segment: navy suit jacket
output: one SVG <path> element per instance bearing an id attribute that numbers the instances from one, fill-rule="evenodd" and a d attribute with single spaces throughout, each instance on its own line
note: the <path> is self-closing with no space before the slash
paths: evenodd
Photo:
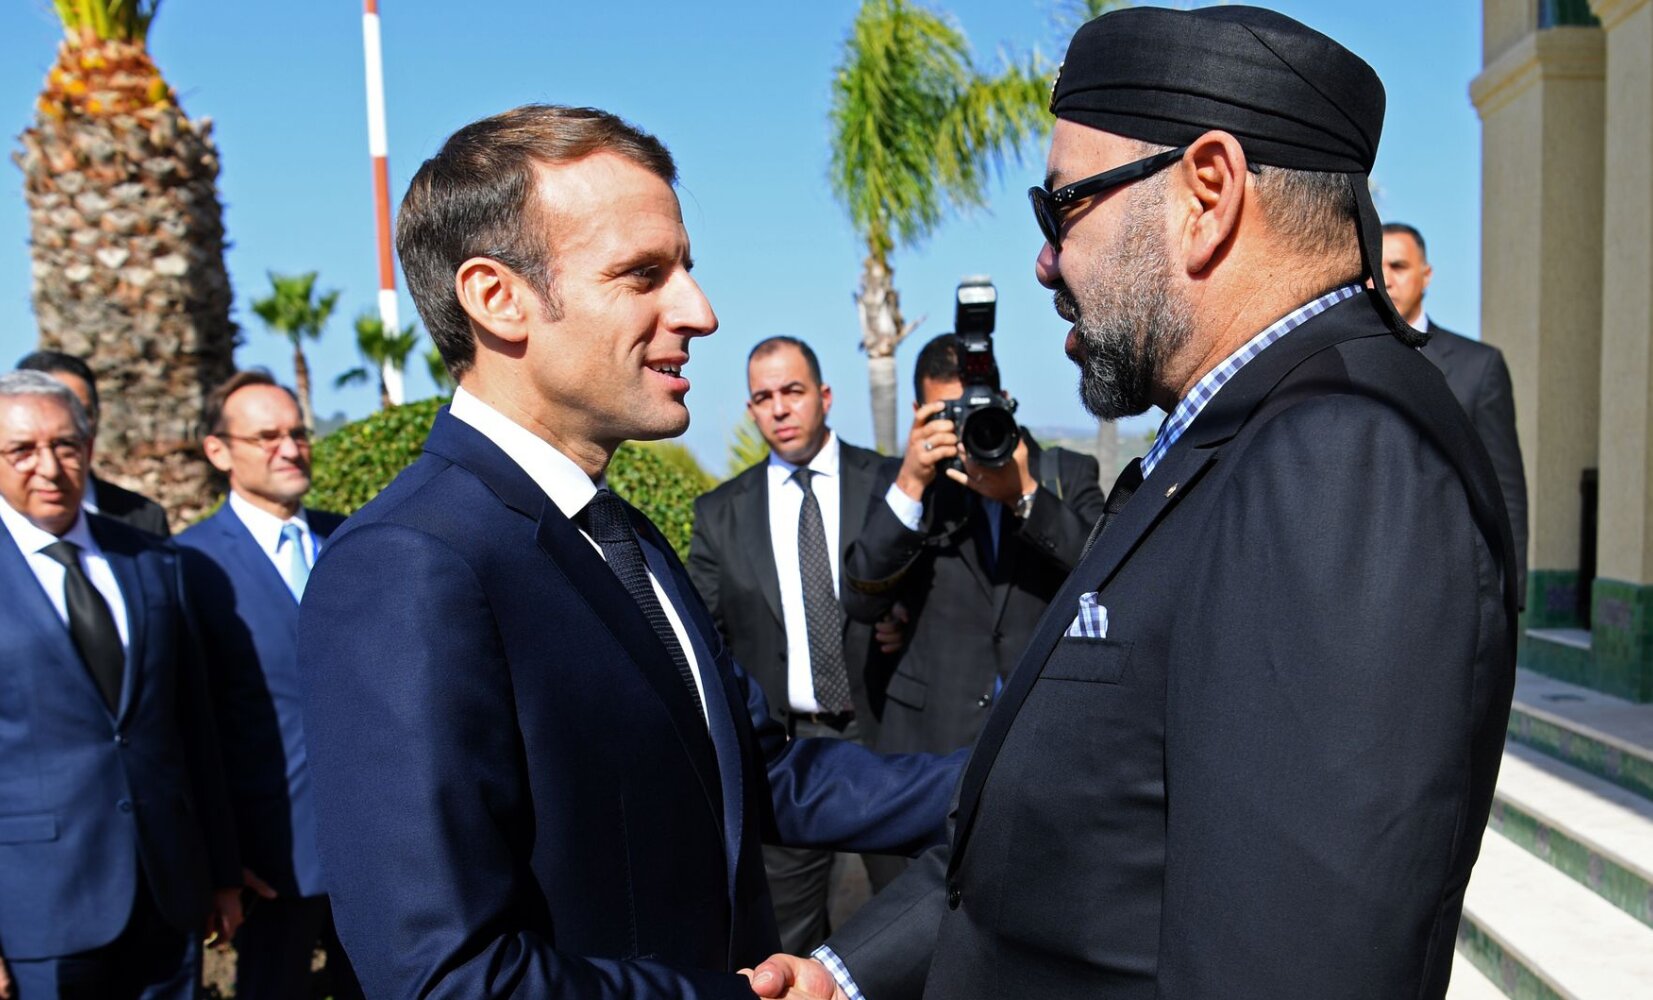
<path id="1" fill-rule="evenodd" d="M 305 747 L 297 658 L 298 605 L 287 583 L 238 516 L 226 503 L 213 515 L 178 535 L 184 578 L 197 619 L 215 707 L 243 863 L 284 896 L 314 896 L 324 892 L 315 840 L 315 814 Z M 342 516 L 320 511 L 305 512 L 314 537 L 323 542 L 343 521 Z"/>
<path id="2" fill-rule="evenodd" d="M 180 931 L 201 932 L 214 886 L 239 886 L 240 870 L 199 656 L 181 596 L 175 553 L 151 536 L 99 515 L 86 515 L 93 534 L 113 570 L 127 608 L 130 640 L 119 710 L 111 714 L 50 601 L 8 531 L 0 531 L 0 740 L 0 953 L 8 960 L 58 957 L 100 947 L 120 935 L 132 911 L 141 871 L 161 914 Z"/>
<path id="3" fill-rule="evenodd" d="M 669 545 L 640 513 L 632 517 L 652 569 L 684 618 L 703 677 L 707 718 L 702 718 L 663 645 L 598 552 L 520 468 L 482 434 L 443 411 L 418 461 L 336 533 L 312 574 L 301 608 L 299 650 L 323 867 L 341 939 L 369 996 L 442 998 L 547 997 L 751 997 L 745 980 L 730 973 L 778 948 L 759 841 L 909 853 L 944 837 L 944 817 L 960 761 L 919 755 L 885 758 L 841 740 L 787 741 L 754 683 L 734 664 Z"/>

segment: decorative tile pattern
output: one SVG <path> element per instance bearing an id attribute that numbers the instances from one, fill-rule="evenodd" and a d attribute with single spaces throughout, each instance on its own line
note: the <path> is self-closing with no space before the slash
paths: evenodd
<path id="1" fill-rule="evenodd" d="M 1560 628 L 1581 626 L 1577 611 L 1577 596 L 1578 574 L 1576 570 L 1533 569 L 1528 572 L 1526 609 L 1523 613 L 1522 628 Z"/>
<path id="2" fill-rule="evenodd" d="M 1595 680 L 1588 686 L 1639 702 L 1653 702 L 1653 587 L 1599 578 L 1594 581 L 1592 593 L 1592 652 Z"/>
<path id="3" fill-rule="evenodd" d="M 1512 711 L 1508 732 L 1510 738 L 1646 798 L 1653 799 L 1653 757 L 1624 753 L 1618 748 L 1588 737 L 1527 713 L 1517 705 Z"/>
<path id="4" fill-rule="evenodd" d="M 1497 941 L 1486 934 L 1467 913 L 1460 921 L 1457 940 L 1457 950 L 1467 958 L 1503 992 L 1514 1000 L 1565 1000 L 1538 977 L 1524 964 L 1519 956 L 1507 953 Z"/>
<path id="5" fill-rule="evenodd" d="M 1499 796 L 1495 800 L 1488 827 L 1590 889 L 1607 901 L 1649 927 L 1653 927 L 1653 910 L 1648 909 L 1653 889 L 1645 879 L 1570 837 L 1564 830 L 1554 829 L 1516 804 Z"/>

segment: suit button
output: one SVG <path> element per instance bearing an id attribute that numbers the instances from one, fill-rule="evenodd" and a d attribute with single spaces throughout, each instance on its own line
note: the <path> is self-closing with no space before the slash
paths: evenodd
<path id="1" fill-rule="evenodd" d="M 1002 632 L 995 631 L 991 637 L 991 641 L 996 645 L 1002 643 L 1004 637 Z"/>
<path id="2" fill-rule="evenodd" d="M 991 695 L 984 695 L 979 698 L 976 704 L 978 708 L 987 708 L 991 703 Z"/>
<path id="3" fill-rule="evenodd" d="M 120 811 L 124 813 L 129 813 L 133 811 L 133 803 L 127 799 L 118 800 L 117 806 Z"/>
<path id="4" fill-rule="evenodd" d="M 957 910 L 961 902 L 961 893 L 957 885 L 949 886 L 947 897 L 947 905 L 950 910 Z"/>
<path id="5" fill-rule="evenodd" d="M 123 733 L 117 733 L 113 741 L 119 746 L 124 747 L 130 746 L 130 740 L 129 736 Z"/>

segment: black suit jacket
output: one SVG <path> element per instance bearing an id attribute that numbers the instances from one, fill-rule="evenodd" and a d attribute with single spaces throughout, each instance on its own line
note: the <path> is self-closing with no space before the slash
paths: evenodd
<path id="1" fill-rule="evenodd" d="M 156 502 L 138 493 L 126 489 L 93 475 L 91 479 L 100 515 L 125 523 L 157 537 L 165 538 L 170 536 L 170 528 L 165 510 Z"/>
<path id="2" fill-rule="evenodd" d="M 737 661 L 759 683 L 776 718 L 784 722 L 789 710 L 788 653 L 780 588 L 769 525 L 767 459 L 697 499 L 687 571 Z M 875 452 L 840 441 L 839 506 L 840 581 L 846 580 L 843 557 L 863 525 L 882 457 Z M 846 616 L 843 643 L 850 688 L 864 740 L 870 742 L 883 706 L 880 689 L 876 702 L 867 682 L 870 663 L 873 677 L 888 677 L 887 657 L 876 649 L 871 625 Z"/>
<path id="3" fill-rule="evenodd" d="M 1523 461 L 1517 431 L 1511 378 L 1504 357 L 1496 347 L 1457 334 L 1428 322 L 1429 340 L 1421 350 L 1442 372 L 1455 398 L 1459 401 L 1488 452 L 1503 495 L 1512 528 L 1518 571 L 1518 588 L 1524 604 L 1527 561 L 1527 495 Z"/>
<path id="4" fill-rule="evenodd" d="M 1514 682 L 1515 558 L 1496 478 L 1471 426 L 1428 361 L 1389 334 L 1369 296 L 1357 294 L 1262 351 L 1215 396 L 1103 533 L 1050 606 L 985 728 L 961 782 L 952 847 L 929 853 L 829 941 L 867 996 L 883 1000 L 1060 995 L 1125 1000 L 1439 998 L 1445 994 L 1464 891 L 1489 812 Z M 1068 637 L 1081 594 L 1094 591 L 1109 614 L 1105 638 Z"/>
<path id="5" fill-rule="evenodd" d="M 883 499 L 900 468 L 897 460 L 886 461 L 875 487 L 865 526 L 845 557 L 845 577 L 851 582 L 845 606 L 859 620 L 874 621 L 899 600 L 909 610 L 908 643 L 887 682 L 884 712 L 876 747 L 881 750 L 948 752 L 971 744 L 986 717 L 996 679 L 1007 676 L 1049 602 L 1078 561 L 1086 539 L 1104 506 L 1096 459 L 1059 448 L 1041 449 L 1029 438 L 1031 472 L 1042 483 L 1027 521 L 1004 515 L 996 560 L 991 554 L 977 494 L 941 476 L 926 493 L 924 521 L 917 532 L 905 527 Z"/>

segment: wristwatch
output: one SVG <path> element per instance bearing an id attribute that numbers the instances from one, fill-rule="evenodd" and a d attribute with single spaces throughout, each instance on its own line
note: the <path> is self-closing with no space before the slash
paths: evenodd
<path id="1" fill-rule="evenodd" d="M 1033 506 L 1037 490 L 1020 496 L 1013 508 L 1013 512 L 1016 518 L 1025 521 L 1030 515 Z"/>

